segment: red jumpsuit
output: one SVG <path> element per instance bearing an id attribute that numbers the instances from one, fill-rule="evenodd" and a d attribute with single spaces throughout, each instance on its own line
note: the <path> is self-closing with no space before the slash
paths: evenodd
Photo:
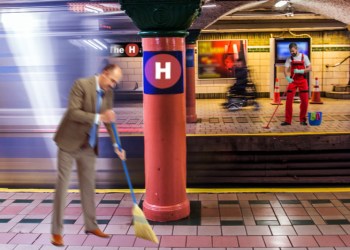
<path id="1" fill-rule="evenodd" d="M 291 67 L 290 71 L 291 73 L 291 77 L 294 81 L 288 85 L 287 92 L 286 104 L 285 117 L 285 122 L 289 123 L 290 124 L 292 123 L 293 105 L 293 101 L 297 88 L 299 88 L 299 94 L 301 102 L 300 105 L 300 114 L 299 116 L 300 122 L 305 122 L 307 121 L 306 116 L 308 105 L 308 83 L 304 76 L 304 74 L 296 74 L 294 73 L 294 69 L 305 69 L 304 59 L 304 55 L 302 53 L 302 57 L 301 61 L 295 61 L 292 55 L 291 60 Z"/>

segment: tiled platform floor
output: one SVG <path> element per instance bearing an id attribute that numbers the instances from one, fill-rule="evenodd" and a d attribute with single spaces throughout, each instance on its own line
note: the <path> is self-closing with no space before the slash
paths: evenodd
<path id="1" fill-rule="evenodd" d="M 300 126 L 298 117 L 299 113 L 299 103 L 293 103 L 293 122 L 292 126 L 280 126 L 280 123 L 284 121 L 285 100 L 281 102 L 284 104 L 280 106 L 270 124 L 268 129 L 262 128 L 266 126 L 277 106 L 271 104 L 272 100 L 267 98 L 257 99 L 260 105 L 260 109 L 256 111 L 250 106 L 238 111 L 231 112 L 221 106 L 225 99 L 196 99 L 196 113 L 198 117 L 198 122 L 194 124 L 187 124 L 187 134 L 240 134 L 283 133 L 328 132 L 350 132 L 350 100 L 343 100 L 326 98 L 322 98 L 323 104 L 309 104 L 308 111 L 321 111 L 323 115 L 321 126 Z M 0 132 L 6 133 L 7 132 L 55 132 L 57 126 L 65 110 L 61 109 L 51 110 L 12 110 L 0 109 Z M 135 102 L 123 102 L 115 104 L 115 109 L 117 116 L 118 127 L 121 134 L 143 134 L 143 110 L 142 101 Z"/>
<path id="2" fill-rule="evenodd" d="M 235 111 L 229 111 L 220 105 L 226 100 L 222 99 L 196 99 L 196 110 L 198 122 L 194 124 L 187 124 L 187 134 L 222 134 L 283 133 L 323 132 L 350 132 L 350 100 L 322 99 L 325 104 L 309 104 L 308 112 L 319 111 L 323 113 L 322 122 L 320 126 L 299 126 L 299 103 L 293 103 L 293 122 L 292 126 L 280 126 L 280 123 L 284 121 L 285 101 L 282 101 L 283 105 L 278 108 L 276 113 L 270 124 L 268 129 L 262 128 L 267 125 L 277 105 L 271 105 L 271 100 L 267 98 L 257 100 L 260 105 L 260 110 L 254 110 L 252 106 L 245 107 L 241 110 Z M 142 103 L 136 104 L 124 103 L 116 104 L 117 122 L 121 133 L 128 134 L 143 133 L 143 114 Z"/>
<path id="3" fill-rule="evenodd" d="M 35 250 L 61 249 L 70 250 L 155 249 L 237 249 L 252 250 L 275 249 L 288 250 L 292 249 L 303 250 L 340 250 L 350 249 L 350 192 L 322 193 L 238 193 L 200 194 L 194 193 L 188 194 L 191 204 L 191 216 L 187 219 L 170 223 L 151 223 L 160 240 L 158 245 L 136 238 L 133 231 L 131 211 L 131 199 L 129 194 L 117 193 L 104 193 L 96 195 L 97 212 L 98 222 L 101 229 L 113 236 L 108 239 L 102 239 L 92 235 L 84 235 L 82 212 L 80 206 L 79 194 L 75 193 L 68 194 L 65 212 L 65 227 L 64 238 L 66 246 L 59 248 L 50 245 L 50 222 L 52 210 L 53 193 L 20 193 L 2 192 L 0 196 L 0 250 Z M 142 200 L 143 195 L 138 193 L 138 199 Z"/>

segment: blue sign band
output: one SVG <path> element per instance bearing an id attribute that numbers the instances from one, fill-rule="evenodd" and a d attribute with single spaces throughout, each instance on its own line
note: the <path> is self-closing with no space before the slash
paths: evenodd
<path id="1" fill-rule="evenodd" d="M 194 67 L 194 49 L 186 49 L 186 66 L 187 68 Z"/>
<path id="2" fill-rule="evenodd" d="M 144 89 L 144 93 L 147 94 L 175 94 L 184 93 L 184 79 L 183 75 L 182 62 L 183 58 L 182 51 L 144 51 L 143 56 L 143 71 Z M 147 76 L 146 67 L 151 59 L 154 61 L 154 56 L 158 56 L 156 55 L 169 55 L 176 59 L 180 68 L 181 69 L 176 69 L 181 71 L 180 76 L 176 82 L 169 87 L 167 88 L 159 88 L 155 86 L 156 84 L 151 81 L 156 81 L 153 79 L 148 79 Z M 151 68 L 155 68 L 154 64 Z"/>

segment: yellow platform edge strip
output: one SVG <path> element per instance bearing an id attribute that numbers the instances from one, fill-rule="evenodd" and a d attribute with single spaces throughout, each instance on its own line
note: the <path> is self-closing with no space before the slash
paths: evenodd
<path id="1" fill-rule="evenodd" d="M 301 136 L 322 135 L 350 135 L 350 131 L 329 132 L 311 132 L 303 131 L 301 132 L 270 132 L 250 133 L 235 133 L 215 134 L 193 134 L 189 133 L 185 135 L 188 137 L 211 137 L 220 136 L 235 137 L 254 136 L 258 137 L 269 136 Z M 144 137 L 143 133 L 137 134 L 133 133 L 133 134 L 126 133 L 122 133 L 120 137 Z M 270 129 L 266 129 L 267 132 Z"/>
<path id="2" fill-rule="evenodd" d="M 187 188 L 186 192 L 190 194 L 195 193 L 193 194 L 210 193 L 214 194 L 217 193 L 307 193 L 330 192 L 332 193 L 337 192 L 350 192 L 350 187 L 323 187 L 303 188 L 298 188 Z M 11 192 L 15 193 L 19 192 L 36 193 L 51 193 L 56 191 L 53 189 L 18 189 L 4 188 L 0 188 L 0 192 Z M 130 189 L 96 189 L 96 193 L 130 193 Z M 134 193 L 145 193 L 145 189 L 134 189 Z M 77 189 L 69 189 L 68 192 L 71 193 L 77 193 L 80 191 Z"/>
<path id="3" fill-rule="evenodd" d="M 240 133 L 232 134 L 234 133 L 220 134 L 187 134 L 188 137 L 213 137 L 218 136 L 237 137 L 241 137 L 250 136 L 250 137 L 254 136 L 258 137 L 269 136 L 301 136 L 322 135 L 349 135 L 350 133 L 349 131 L 345 131 L 343 132 L 272 132 L 252 133 Z"/>

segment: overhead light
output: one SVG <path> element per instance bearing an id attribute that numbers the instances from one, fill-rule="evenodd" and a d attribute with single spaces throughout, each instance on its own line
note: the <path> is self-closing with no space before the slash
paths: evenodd
<path id="1" fill-rule="evenodd" d="M 274 6 L 278 8 L 282 7 L 288 3 L 290 1 L 286 0 L 281 0 L 277 2 L 276 2 Z"/>
<path id="2" fill-rule="evenodd" d="M 97 44 L 101 46 L 105 49 L 109 49 L 108 48 L 105 44 L 101 42 L 97 39 L 93 39 L 93 41 L 97 43 Z"/>
<path id="3" fill-rule="evenodd" d="M 204 8 L 211 8 L 216 7 L 216 6 L 215 2 L 214 4 L 209 4 L 201 6 Z"/>
<path id="4" fill-rule="evenodd" d="M 215 2 L 215 0 L 208 0 L 210 1 L 206 1 L 204 5 L 201 7 L 208 8 L 212 8 L 217 6 Z"/>
<path id="5" fill-rule="evenodd" d="M 97 7 L 93 5 L 86 4 L 85 7 L 85 12 L 99 13 L 103 13 L 105 11 L 101 8 Z"/>
<path id="6" fill-rule="evenodd" d="M 84 40 L 82 41 L 91 47 L 97 50 L 103 50 L 103 48 L 102 48 L 93 42 L 94 41 L 88 40 Z"/>

